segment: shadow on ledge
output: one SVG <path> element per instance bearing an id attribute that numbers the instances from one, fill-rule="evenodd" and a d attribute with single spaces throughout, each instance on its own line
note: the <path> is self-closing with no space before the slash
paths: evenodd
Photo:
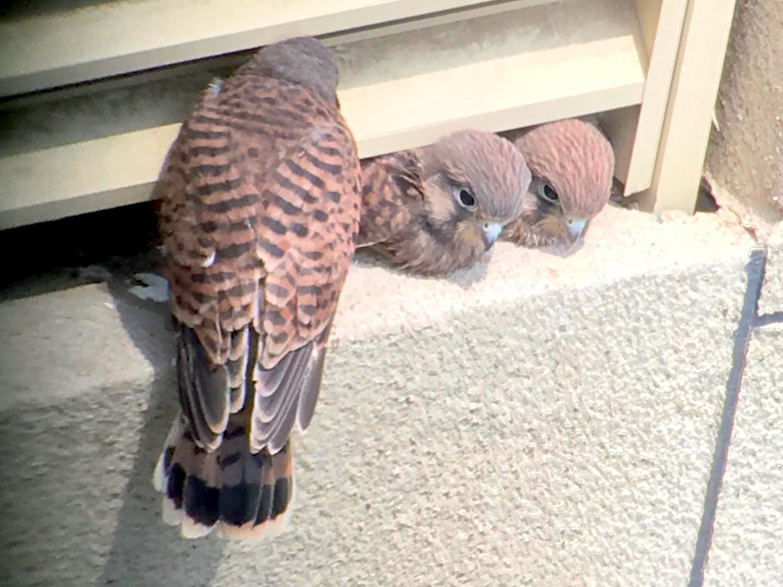
<path id="1" fill-rule="evenodd" d="M 153 367 L 155 375 L 148 402 L 128 483 L 125 488 L 109 554 L 98 585 L 146 586 L 155 587 L 167 585 L 210 585 L 222 558 L 225 542 L 218 534 L 196 540 L 186 540 L 180 537 L 178 529 L 164 525 L 161 516 L 161 497 L 151 484 L 152 473 L 177 409 L 174 369 L 172 365 L 174 347 L 169 313 L 165 304 L 140 300 L 128 292 L 123 279 L 116 275 L 109 280 L 109 289 L 123 325 L 136 347 Z"/>

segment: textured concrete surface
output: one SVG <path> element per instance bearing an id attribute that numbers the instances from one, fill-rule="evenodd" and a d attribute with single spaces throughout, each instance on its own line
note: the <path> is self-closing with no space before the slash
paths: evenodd
<path id="1" fill-rule="evenodd" d="M 732 205 L 743 215 L 759 216 L 759 222 L 777 222 L 783 207 L 783 99 L 783 18 L 779 0 L 738 0 L 716 110 L 719 129 L 713 129 L 705 165 L 716 181 L 739 200 Z"/>
<path id="2" fill-rule="evenodd" d="M 783 499 L 780 494 L 783 483 L 783 397 L 780 392 L 783 379 L 783 328 L 779 325 L 770 325 L 754 335 L 748 355 L 748 365 L 743 381 L 724 483 L 718 505 L 714 536 L 705 575 L 705 587 L 766 587 L 780 584 L 783 571 L 783 549 L 780 544 L 783 533 Z"/>
<path id="3" fill-rule="evenodd" d="M 145 361 L 116 359 L 136 355 L 134 343 L 118 319 L 114 301 L 105 285 L 92 285 L 53 293 L 43 297 L 5 302 L 0 318 L 0 371 L 3 375 L 3 391 L 0 395 L 0 410 L 9 404 L 21 401 L 51 402 L 58 396 L 77 396 L 92 389 L 98 380 L 105 387 L 127 386 L 146 387 L 152 382 L 154 375 L 151 365 Z"/>
<path id="4" fill-rule="evenodd" d="M 769 257 L 766 269 L 765 282 L 759 304 L 759 313 L 771 313 L 783 311 L 783 224 L 778 224 L 773 229 L 768 240 L 769 244 Z"/>
<path id="5" fill-rule="evenodd" d="M 783 387 L 783 323 L 773 323 L 760 328 L 754 333 L 749 349 L 722 490 L 718 503 L 714 537 L 705 574 L 705 587 L 737 586 L 756 587 L 780 584 L 783 567 L 783 550 L 780 545 L 783 534 L 783 499 L 780 494 L 783 483 Z M 783 228 L 778 226 L 773 237 L 759 309 L 760 315 L 783 311 Z"/>
<path id="6" fill-rule="evenodd" d="M 278 539 L 251 546 L 214 537 L 187 543 L 159 520 L 159 501 L 148 480 L 175 409 L 169 336 L 163 306 L 130 296 L 125 277 L 116 274 L 109 283 L 0 304 L 0 329 L 11 334 L 2 350 L 19 349 L 1 364 L 0 457 L 0 563 L 9 585 L 505 585 L 666 586 L 687 584 L 728 374 L 732 345 L 745 285 L 743 264 L 752 243 L 743 230 L 714 215 L 656 217 L 610 208 L 596 220 L 581 251 L 568 259 L 500 244 L 489 264 L 446 280 L 412 279 L 359 258 L 346 286 L 336 324 L 321 399 L 310 431 L 296 440 L 298 495 L 291 530 Z M 94 368 L 92 382 L 81 378 L 86 368 Z"/>

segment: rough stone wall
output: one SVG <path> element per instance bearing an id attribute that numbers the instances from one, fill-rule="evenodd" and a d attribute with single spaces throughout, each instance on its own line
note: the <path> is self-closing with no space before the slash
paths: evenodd
<path id="1" fill-rule="evenodd" d="M 706 160 L 706 168 L 712 179 L 736 198 L 742 213 L 751 210 L 765 222 L 778 222 L 783 210 L 783 6 L 779 0 L 738 0 L 716 111 L 719 128 L 713 128 Z"/>

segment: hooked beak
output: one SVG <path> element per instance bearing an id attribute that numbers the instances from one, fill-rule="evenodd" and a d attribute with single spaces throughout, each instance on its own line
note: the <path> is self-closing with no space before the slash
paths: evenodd
<path id="1" fill-rule="evenodd" d="M 484 232 L 486 241 L 488 245 L 488 248 L 491 247 L 501 234 L 502 230 L 502 225 L 498 223 L 485 223 L 484 226 Z"/>
<path id="2" fill-rule="evenodd" d="M 572 242 L 575 242 L 582 234 L 587 224 L 587 219 L 579 218 L 572 218 L 567 219 L 566 223 L 569 236 Z"/>

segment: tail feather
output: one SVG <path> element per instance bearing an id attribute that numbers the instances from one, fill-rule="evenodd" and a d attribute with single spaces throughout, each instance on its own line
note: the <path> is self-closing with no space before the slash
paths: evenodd
<path id="1" fill-rule="evenodd" d="M 216 450 L 209 452 L 197 446 L 181 417 L 175 421 L 153 474 L 153 483 L 156 489 L 163 494 L 162 516 L 165 523 L 179 527 L 183 538 L 195 538 L 207 535 L 217 526 L 224 535 L 245 540 L 257 540 L 269 535 L 277 535 L 287 527 L 294 496 L 293 466 L 290 441 L 274 456 L 265 449 L 254 455 L 250 451 L 242 414 L 231 416 L 222 444 Z"/>

